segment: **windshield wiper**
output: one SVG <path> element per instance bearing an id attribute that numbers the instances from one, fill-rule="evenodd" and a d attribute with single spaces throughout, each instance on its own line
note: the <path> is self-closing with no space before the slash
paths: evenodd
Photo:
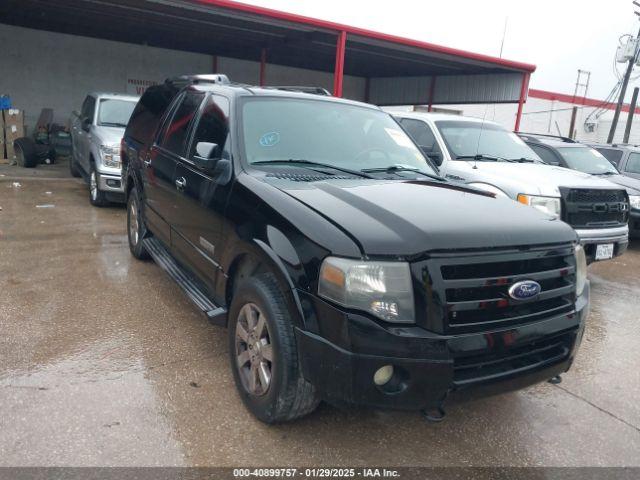
<path id="1" fill-rule="evenodd" d="M 520 158 L 512 159 L 507 160 L 510 161 L 511 161 L 519 163 L 535 163 L 536 161 L 532 159 L 523 157 Z"/>
<path id="2" fill-rule="evenodd" d="M 283 163 L 286 164 L 299 164 L 318 167 L 329 168 L 345 173 L 360 177 L 367 178 L 374 178 L 374 177 L 364 172 L 350 169 L 329 164 L 321 163 L 308 160 L 304 159 L 283 159 L 279 160 L 266 160 L 262 161 L 252 162 L 252 165 L 279 164 Z"/>
<path id="3" fill-rule="evenodd" d="M 388 173 L 395 173 L 404 171 L 409 172 L 420 174 L 429 178 L 434 179 L 440 181 L 445 181 L 444 178 L 437 175 L 424 172 L 419 169 L 397 165 L 392 165 L 392 166 L 380 168 L 375 168 L 363 169 L 362 172 L 369 173 L 381 172 Z"/>
<path id="4" fill-rule="evenodd" d="M 517 162 L 517 160 L 512 160 L 501 157 L 482 154 L 477 154 L 475 155 L 464 155 L 456 156 L 455 160 L 464 160 L 487 161 L 493 161 L 497 162 L 500 161 L 513 162 Z"/>
<path id="5" fill-rule="evenodd" d="M 609 176 L 618 175 L 618 173 L 616 172 L 607 171 L 607 172 L 594 173 L 590 173 L 591 175 L 602 176 Z"/>
<path id="6" fill-rule="evenodd" d="M 127 124 L 123 124 L 118 122 L 104 122 L 104 121 L 99 123 L 100 126 L 107 126 L 118 127 L 122 127 L 126 128 L 127 126 Z"/>

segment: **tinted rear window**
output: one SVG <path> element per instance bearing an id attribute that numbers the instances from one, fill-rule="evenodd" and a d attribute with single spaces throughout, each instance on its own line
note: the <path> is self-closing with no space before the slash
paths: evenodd
<path id="1" fill-rule="evenodd" d="M 163 85 L 155 87 L 150 87 L 143 95 L 137 104 L 131 116 L 126 131 L 125 136 L 130 137 L 142 143 L 150 144 L 159 126 L 163 115 L 169 106 L 172 100 L 178 92 L 177 89 Z"/>

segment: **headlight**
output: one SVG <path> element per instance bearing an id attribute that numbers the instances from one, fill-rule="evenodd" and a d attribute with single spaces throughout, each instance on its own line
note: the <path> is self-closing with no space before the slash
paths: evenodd
<path id="1" fill-rule="evenodd" d="M 545 213 L 554 217 L 560 217 L 561 211 L 561 206 L 560 199 L 555 197 L 533 196 L 531 195 L 519 194 L 517 198 L 520 203 L 534 207 Z"/>
<path id="2" fill-rule="evenodd" d="M 100 151 L 103 165 L 107 167 L 117 168 L 121 168 L 120 149 L 120 145 L 100 145 Z"/>
<path id="3" fill-rule="evenodd" d="M 587 264 L 586 257 L 584 249 L 580 244 L 575 247 L 576 273 L 576 293 L 578 297 L 583 293 L 585 286 L 587 278 Z"/>
<path id="4" fill-rule="evenodd" d="M 629 196 L 630 204 L 632 209 L 640 210 L 640 195 L 631 195 Z"/>
<path id="5" fill-rule="evenodd" d="M 321 266 L 318 292 L 320 296 L 335 302 L 343 306 L 368 312 L 388 322 L 407 323 L 414 323 L 414 301 L 411 277 L 408 263 L 400 262 L 380 262 L 351 260 L 333 257 L 327 257 Z"/>

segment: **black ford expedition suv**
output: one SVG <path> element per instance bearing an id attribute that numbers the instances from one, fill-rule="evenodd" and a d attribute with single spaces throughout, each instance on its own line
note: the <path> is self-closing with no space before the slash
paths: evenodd
<path id="1" fill-rule="evenodd" d="M 148 89 L 137 105 L 122 141 L 123 178 L 128 204 L 128 235 L 132 254 L 139 259 L 150 256 L 166 270 L 213 322 L 228 326 L 230 361 L 238 391 L 249 410 L 265 423 L 291 420 L 313 411 L 321 399 L 336 404 L 425 410 L 436 418 L 448 394 L 472 387 L 477 394 L 517 388 L 554 377 L 569 369 L 582 336 L 589 297 L 585 255 L 572 228 L 542 212 L 489 193 L 445 182 L 393 118 L 376 107 L 322 95 L 230 84 L 224 75 L 178 78 Z"/>

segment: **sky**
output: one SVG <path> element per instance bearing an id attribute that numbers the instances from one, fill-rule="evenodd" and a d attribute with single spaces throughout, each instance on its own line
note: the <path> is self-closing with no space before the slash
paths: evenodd
<path id="1" fill-rule="evenodd" d="M 624 34 L 637 35 L 640 22 L 634 14 L 631 0 L 542 0 L 525 2 L 520 0 L 422 0 L 367 1 L 356 0 L 243 0 L 248 3 L 428 42 L 499 57 L 505 22 L 507 29 L 502 57 L 508 59 L 534 64 L 538 67 L 531 80 L 531 88 L 570 94 L 574 92 L 578 69 L 590 71 L 591 75 L 588 96 L 603 100 L 618 81 L 614 72 L 614 59 L 620 36 Z M 629 84 L 627 102 L 635 85 L 640 86 L 639 78 Z M 623 72 L 626 65 L 617 64 L 618 71 Z"/>

